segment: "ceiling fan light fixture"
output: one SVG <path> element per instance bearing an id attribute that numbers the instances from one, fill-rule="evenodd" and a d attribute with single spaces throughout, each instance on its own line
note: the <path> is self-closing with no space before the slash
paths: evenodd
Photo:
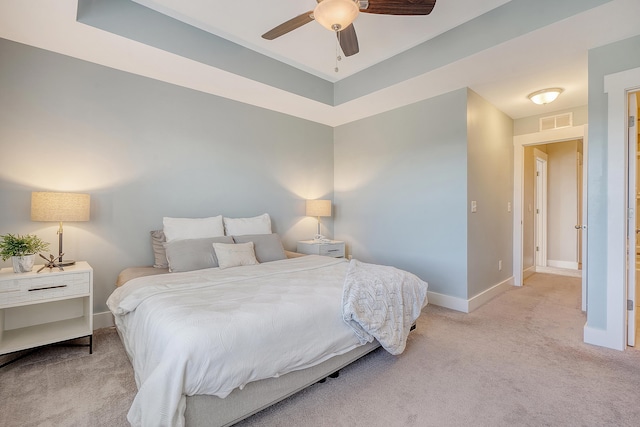
<path id="1" fill-rule="evenodd" d="M 563 88 L 549 88 L 534 92 L 528 95 L 528 97 L 532 102 L 536 104 L 541 105 L 547 104 L 552 102 L 563 92 Z"/>
<path id="2" fill-rule="evenodd" d="M 359 2 L 354 0 L 323 0 L 316 5 L 313 14 L 315 20 L 328 30 L 337 32 L 349 26 L 356 18 L 359 12 Z"/>

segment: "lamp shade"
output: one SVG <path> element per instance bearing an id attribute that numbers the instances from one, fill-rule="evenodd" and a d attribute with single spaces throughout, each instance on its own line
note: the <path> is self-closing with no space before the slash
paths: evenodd
<path id="1" fill-rule="evenodd" d="M 323 217 L 327 217 L 331 216 L 331 200 L 306 200 L 306 215 L 308 216 Z"/>
<path id="2" fill-rule="evenodd" d="M 334 31 L 339 31 L 349 26 L 356 18 L 359 12 L 359 6 L 357 2 L 353 0 L 321 0 L 316 6 L 313 14 L 316 21 L 329 30 Z"/>
<path id="3" fill-rule="evenodd" d="M 49 221 L 66 222 L 71 221 L 75 222 L 80 221 L 88 221 L 90 216 L 90 194 L 72 193 L 46 192 L 32 192 L 31 203 L 31 221 Z"/>

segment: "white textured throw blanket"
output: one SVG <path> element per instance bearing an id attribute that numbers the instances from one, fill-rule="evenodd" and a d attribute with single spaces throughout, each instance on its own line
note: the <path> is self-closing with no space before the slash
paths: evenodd
<path id="1" fill-rule="evenodd" d="M 371 342 L 375 337 L 389 353 L 396 355 L 404 352 L 407 337 L 413 324 L 420 314 L 422 308 L 427 305 L 427 290 L 428 284 L 412 274 L 392 267 L 363 263 L 356 260 L 351 260 L 346 277 L 343 292 L 343 317 L 345 321 L 355 332 L 362 343 Z"/>

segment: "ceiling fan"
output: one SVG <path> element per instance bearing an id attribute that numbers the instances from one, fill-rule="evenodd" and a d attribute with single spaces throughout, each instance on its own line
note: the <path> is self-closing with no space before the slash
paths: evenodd
<path id="1" fill-rule="evenodd" d="M 434 7 L 437 0 L 317 0 L 317 4 L 314 10 L 308 11 L 293 18 L 279 25 L 262 35 L 263 39 L 272 40 L 298 28 L 314 20 L 330 30 L 336 32 L 339 42 L 345 56 L 350 56 L 360 52 L 356 32 L 352 23 L 360 12 L 376 14 L 393 15 L 429 15 Z"/>

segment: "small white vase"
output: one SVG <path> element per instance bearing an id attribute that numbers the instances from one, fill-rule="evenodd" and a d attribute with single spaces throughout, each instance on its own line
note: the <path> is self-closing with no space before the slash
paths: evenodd
<path id="1" fill-rule="evenodd" d="M 35 254 L 31 254 L 33 255 L 15 256 L 12 257 L 12 262 L 14 273 L 22 273 L 31 272 L 33 268 L 35 260 Z"/>

